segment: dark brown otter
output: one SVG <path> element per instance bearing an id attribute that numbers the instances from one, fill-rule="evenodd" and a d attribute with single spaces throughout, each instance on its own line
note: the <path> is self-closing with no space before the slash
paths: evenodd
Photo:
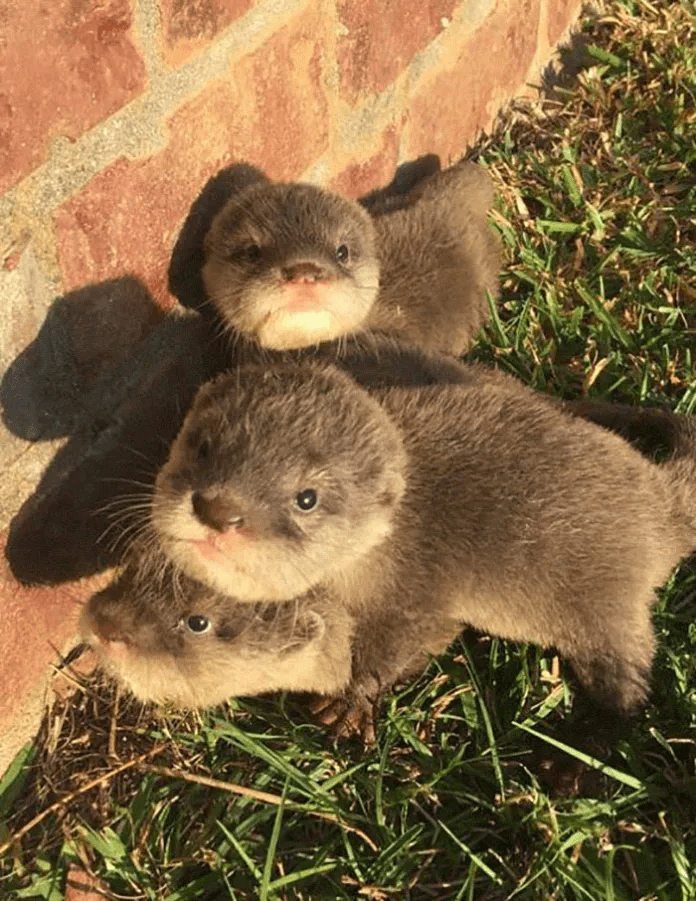
<path id="1" fill-rule="evenodd" d="M 696 548 L 696 428 L 691 418 L 682 418 L 674 457 L 658 467 L 615 435 L 567 414 L 510 377 L 471 367 L 472 384 L 375 391 L 372 399 L 345 376 L 326 366 L 284 365 L 263 370 L 253 367 L 219 378 L 201 390 L 157 482 L 148 555 L 172 568 L 177 624 L 185 613 L 213 621 L 221 613 L 247 621 L 243 608 L 293 610 L 325 625 L 331 650 L 331 676 L 322 692 L 336 697 L 325 716 L 342 728 L 355 724 L 368 731 L 371 706 L 396 680 L 424 665 L 426 655 L 442 651 L 465 624 L 504 638 L 555 646 L 568 660 L 589 694 L 624 714 L 634 712 L 645 699 L 654 643 L 649 615 L 655 590 L 679 561 Z M 240 649 L 217 633 L 219 657 L 232 666 Z M 265 670 L 260 690 L 307 686 L 285 684 L 281 669 L 274 684 L 272 667 Z M 151 616 L 159 633 L 162 603 L 150 608 L 141 599 L 141 618 Z M 335 674 L 344 672 L 351 657 L 351 677 L 338 690 Z M 93 632 L 104 637 L 94 601 L 91 608 Z M 324 618 L 327 611 L 346 611 L 334 624 Z M 185 585 L 207 585 L 191 598 Z M 130 655 L 148 652 L 134 645 Z"/>
<path id="2" fill-rule="evenodd" d="M 242 163 L 223 171 L 203 190 L 210 202 L 194 204 L 176 247 L 170 267 L 170 286 L 183 302 L 205 309 L 207 304 L 231 335 L 251 338 L 265 348 L 282 349 L 303 347 L 365 331 L 385 332 L 428 349 L 458 354 L 466 350 L 489 314 L 487 294 L 498 296 L 499 243 L 486 218 L 493 201 L 492 183 L 485 170 L 467 161 L 448 170 L 417 178 L 400 192 L 384 189 L 366 201 L 370 216 L 360 204 L 307 184 L 272 184 L 261 171 Z M 203 240 L 204 213 L 217 210 Z M 203 290 L 196 273 L 202 272 Z"/>

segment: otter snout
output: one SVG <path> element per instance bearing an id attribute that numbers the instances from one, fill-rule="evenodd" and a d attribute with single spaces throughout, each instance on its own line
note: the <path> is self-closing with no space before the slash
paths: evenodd
<path id="1" fill-rule="evenodd" d="M 218 495 L 209 498 L 202 492 L 194 492 L 192 496 L 192 505 L 195 516 L 202 524 L 220 532 L 224 532 L 228 529 L 241 527 L 244 523 L 244 515 L 240 508 L 235 504 Z"/>
<path id="2" fill-rule="evenodd" d="M 284 280 L 289 282 L 296 281 L 312 281 L 328 280 L 332 275 L 323 267 L 314 262 L 308 261 L 300 261 L 281 267 L 281 273 Z"/>

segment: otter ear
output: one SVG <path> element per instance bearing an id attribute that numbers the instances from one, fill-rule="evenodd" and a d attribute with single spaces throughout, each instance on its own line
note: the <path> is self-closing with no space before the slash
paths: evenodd
<path id="1" fill-rule="evenodd" d="M 406 483 L 403 473 L 395 468 L 389 467 L 385 473 L 384 484 L 380 493 L 379 498 L 382 505 L 386 507 L 392 506 L 399 502 L 405 491 Z"/>
<path id="2" fill-rule="evenodd" d="M 198 309 L 205 305 L 206 296 L 201 274 L 204 261 L 204 239 L 215 217 L 231 198 L 253 184 L 270 181 L 262 171 L 246 163 L 239 163 L 224 168 L 208 180 L 201 193 L 191 206 L 174 248 L 168 270 L 168 290 L 186 307 Z"/>
<path id="3" fill-rule="evenodd" d="M 306 610 L 299 614 L 298 618 L 294 626 L 292 634 L 292 640 L 283 648 L 282 653 L 284 654 L 297 651 L 314 642 L 321 640 L 325 633 L 326 629 L 326 624 L 324 619 L 320 614 L 313 610 Z"/>

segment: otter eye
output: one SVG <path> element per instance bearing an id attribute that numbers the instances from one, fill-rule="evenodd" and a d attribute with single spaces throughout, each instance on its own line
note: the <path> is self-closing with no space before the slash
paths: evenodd
<path id="1" fill-rule="evenodd" d="M 189 631 L 197 635 L 205 633 L 209 631 L 212 625 L 211 621 L 207 617 L 200 615 L 191 615 L 182 620 Z"/>
<path id="2" fill-rule="evenodd" d="M 348 261 L 350 254 L 348 246 L 345 244 L 340 244 L 337 249 L 335 254 L 336 260 L 340 263 L 345 263 Z"/>
<path id="3" fill-rule="evenodd" d="M 210 440 L 206 438 L 201 440 L 198 446 L 197 450 L 197 454 L 198 460 L 202 462 L 207 460 L 210 454 L 211 448 L 211 444 Z"/>
<path id="4" fill-rule="evenodd" d="M 256 244 L 251 244 L 246 247 L 245 252 L 247 259 L 251 262 L 257 262 L 261 257 L 261 248 Z"/>
<path id="5" fill-rule="evenodd" d="M 310 488 L 297 494 L 295 498 L 295 504 L 298 509 L 303 512 L 308 512 L 316 506 L 318 498 L 316 492 Z"/>

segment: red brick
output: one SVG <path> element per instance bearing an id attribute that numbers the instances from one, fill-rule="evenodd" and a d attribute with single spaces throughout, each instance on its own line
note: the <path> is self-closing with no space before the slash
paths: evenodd
<path id="1" fill-rule="evenodd" d="M 579 14 L 582 4 L 582 0 L 549 0 L 547 7 L 547 38 L 550 46 L 555 46 L 561 38 L 567 29 Z"/>
<path id="2" fill-rule="evenodd" d="M 177 65 L 181 63 L 193 53 L 201 49 L 223 29 L 245 13 L 254 5 L 254 0 L 162 0 L 160 11 L 165 41 L 165 58 L 170 65 Z"/>
<path id="3" fill-rule="evenodd" d="M 444 166 L 450 160 L 459 158 L 480 129 L 489 125 L 494 114 L 502 103 L 520 90 L 535 55 L 541 0 L 505 0 L 462 45 L 453 67 L 425 83 L 422 89 L 414 96 L 409 117 L 409 157 L 428 152 L 438 153 Z"/>
<path id="4" fill-rule="evenodd" d="M 4 3 L 0 9 L 0 192 L 6 190 L 45 159 L 50 141 L 59 134 L 74 140 L 95 124 L 114 112 L 142 91 L 145 83 L 144 65 L 131 40 L 132 11 L 129 0 L 50 2 L 43 0 L 23 0 L 15 3 Z"/>
<path id="5" fill-rule="evenodd" d="M 255 156 L 279 178 L 289 178 L 298 174 L 326 150 L 328 143 L 328 101 L 323 87 L 322 48 L 327 42 L 326 25 L 320 8 L 310 8 L 298 21 L 282 29 L 252 55 L 245 59 L 235 68 L 234 77 L 244 93 L 251 96 L 251 103 L 247 102 L 247 114 L 252 119 L 234 124 L 245 136 L 245 141 L 251 144 Z"/>
<path id="6" fill-rule="evenodd" d="M 51 662 L 58 662 L 57 652 L 65 650 L 66 644 L 75 636 L 81 605 L 104 581 L 105 577 L 64 584 L 53 588 L 21 586 L 12 576 L 3 555 L 0 561 L 0 645 L 2 652 L 0 656 L 0 747 L 10 745 L 10 735 L 14 741 L 18 727 L 25 730 L 24 740 L 31 738 L 31 725 L 38 728 L 38 722 L 29 725 L 24 722 L 24 699 L 36 696 L 36 690 L 46 677 Z M 3 534 L 0 544 L 4 546 L 5 538 Z"/>
<path id="7" fill-rule="evenodd" d="M 442 31 L 442 18 L 450 18 L 457 4 L 455 0 L 369 0 L 357 3 L 352 0 L 338 0 L 339 18 L 349 33 L 339 38 L 337 52 L 341 82 L 341 93 L 352 105 L 363 95 L 380 92 L 397 77 L 417 51 L 422 49 Z"/>
<path id="8" fill-rule="evenodd" d="M 211 173 L 234 161 L 247 160 L 265 169 L 273 179 L 287 179 L 296 176 L 326 149 L 328 139 L 327 104 L 321 84 L 321 20 L 314 10 L 283 29 L 233 69 L 230 80 L 213 84 L 195 100 L 180 109 L 169 122 L 169 142 L 163 151 L 152 157 L 132 161 L 120 159 L 92 179 L 78 195 L 68 200 L 54 213 L 61 268 L 66 290 L 129 271 L 141 278 L 160 302 L 166 302 L 166 271 L 173 244 L 187 210 Z"/>
<path id="9" fill-rule="evenodd" d="M 380 150 L 368 160 L 350 165 L 334 178 L 330 184 L 331 189 L 347 197 L 356 198 L 381 185 L 389 183 L 393 177 L 398 155 L 399 133 L 394 125 L 383 132 Z"/>

